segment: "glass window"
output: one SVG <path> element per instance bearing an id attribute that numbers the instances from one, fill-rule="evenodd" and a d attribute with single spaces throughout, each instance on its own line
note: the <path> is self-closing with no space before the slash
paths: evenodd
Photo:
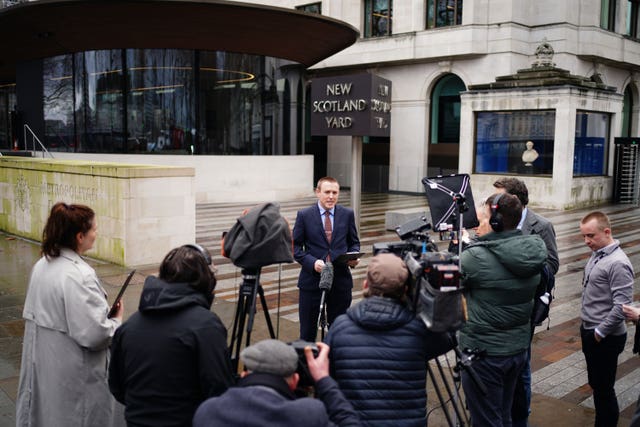
<path id="1" fill-rule="evenodd" d="M 321 14 L 321 2 L 316 2 L 318 3 L 312 3 L 304 5 L 298 6 L 296 6 L 296 9 L 305 12 L 310 13 Z"/>
<path id="2" fill-rule="evenodd" d="M 272 114 L 263 114 L 263 107 L 266 113 L 267 104 L 271 104 L 269 110 L 273 112 L 273 104 L 277 102 L 277 93 L 272 97 L 276 89 L 274 80 L 260 71 L 264 69 L 264 59 L 255 55 L 231 54 L 223 52 L 202 52 L 200 59 L 200 129 L 199 134 L 202 154 L 271 154 L 272 127 L 274 123 Z"/>
<path id="3" fill-rule="evenodd" d="M 615 31 L 616 5 L 617 0 L 601 0 L 601 6 L 600 27 L 607 30 L 611 31 Z"/>
<path id="4" fill-rule="evenodd" d="M 640 2 L 637 0 L 627 0 L 627 9 L 626 32 L 628 36 L 635 38 L 640 38 L 639 17 Z"/>
<path id="5" fill-rule="evenodd" d="M 195 133 L 194 110 L 193 64 L 194 52 L 185 50 L 161 49 L 127 49 L 126 56 L 129 88 L 127 99 L 127 121 L 129 145 L 129 151 L 140 151 L 150 153 L 184 154 L 192 152 L 191 135 Z"/>
<path id="6" fill-rule="evenodd" d="M 609 134 L 610 119 L 610 115 L 606 113 L 578 111 L 576 115 L 576 123 L 573 172 L 575 176 L 606 175 L 607 151 L 607 142 Z"/>
<path id="7" fill-rule="evenodd" d="M 475 172 L 481 173 L 552 174 L 555 125 L 555 111 L 539 110 L 525 110 L 521 111 L 476 112 L 476 139 Z"/>
<path id="8" fill-rule="evenodd" d="M 123 120 L 123 89 L 122 50 L 90 51 L 75 55 L 76 77 L 76 119 L 78 151 L 87 152 L 123 152 L 124 143 Z"/>
<path id="9" fill-rule="evenodd" d="M 45 135 L 42 141 L 49 151 L 74 151 L 74 135 L 75 131 L 74 114 L 73 55 L 64 55 L 43 60 L 43 102 L 45 126 Z"/>
<path id="10" fill-rule="evenodd" d="M 15 109 L 16 102 L 15 89 L 15 84 L 8 84 L 6 85 L 0 85 L 0 149 L 13 149 L 13 138 L 18 136 L 19 132 Z"/>
<path id="11" fill-rule="evenodd" d="M 427 0 L 426 21 L 426 27 L 429 29 L 439 27 L 458 25 L 462 25 L 462 12 L 463 0 Z"/>
<path id="12" fill-rule="evenodd" d="M 455 75 L 451 74 L 440 79 L 434 88 L 431 101 L 432 108 L 431 117 L 431 144 L 444 143 L 459 143 L 460 119 L 460 92 L 465 91 L 466 87 L 460 78 Z"/>
<path id="13" fill-rule="evenodd" d="M 365 28 L 364 37 L 377 37 L 392 35 L 392 0 L 365 0 Z"/>

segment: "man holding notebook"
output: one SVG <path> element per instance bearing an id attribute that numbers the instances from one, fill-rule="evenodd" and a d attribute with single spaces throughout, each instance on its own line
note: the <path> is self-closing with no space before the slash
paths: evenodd
<path id="1" fill-rule="evenodd" d="M 330 289 L 326 294 L 327 321 L 329 325 L 350 306 L 353 283 L 349 267 L 354 268 L 358 263 L 359 259 L 353 259 L 346 262 L 335 262 L 339 256 L 349 252 L 357 252 L 361 249 L 353 210 L 337 204 L 339 193 L 339 184 L 333 177 L 324 177 L 319 180 L 315 192 L 319 202 L 298 212 L 293 231 L 294 249 L 294 258 L 302 266 L 298 281 L 299 299 L 300 339 L 314 343 L 317 332 L 317 323 L 322 295 L 322 291 L 319 286 L 321 273 L 326 263 L 333 263 L 333 281 Z"/>

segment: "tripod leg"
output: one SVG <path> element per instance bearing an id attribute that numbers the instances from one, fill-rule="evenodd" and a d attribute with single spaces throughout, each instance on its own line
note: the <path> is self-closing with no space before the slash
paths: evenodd
<path id="1" fill-rule="evenodd" d="M 451 389 L 449 382 L 448 382 L 441 364 L 439 360 L 435 359 L 437 367 L 448 394 L 450 398 L 450 401 L 454 410 L 458 420 L 463 420 L 463 413 L 461 413 L 459 405 L 460 397 L 457 388 L 455 391 Z M 466 412 L 464 415 L 464 419 L 468 422 L 468 419 L 466 419 Z"/>
<path id="2" fill-rule="evenodd" d="M 250 339 L 254 321 L 255 317 L 256 305 L 256 297 L 259 285 L 258 279 L 256 276 L 256 280 L 253 288 L 251 292 L 250 298 L 248 312 L 248 316 L 246 332 L 247 332 L 246 339 L 246 346 L 248 347 L 250 344 Z"/>
<path id="3" fill-rule="evenodd" d="M 265 296 L 264 291 L 261 285 L 258 285 L 258 293 L 259 293 L 262 306 L 270 336 L 271 338 L 275 338 L 275 334 L 269 314 Z"/>
<path id="4" fill-rule="evenodd" d="M 441 406 L 443 412 L 447 420 L 448 426 L 452 427 L 455 425 L 447 409 L 445 400 L 441 391 L 438 384 L 437 384 L 435 376 L 428 361 L 427 364 L 427 370 L 428 374 L 432 381 L 433 386 L 436 393 Z"/>
<path id="5" fill-rule="evenodd" d="M 236 316 L 234 321 L 232 337 L 230 349 L 233 353 L 233 365 L 235 372 L 237 372 L 239 360 L 239 355 L 242 343 L 242 337 L 248 301 L 245 295 L 240 295 L 237 305 Z M 233 348 L 235 343 L 235 349 Z"/>

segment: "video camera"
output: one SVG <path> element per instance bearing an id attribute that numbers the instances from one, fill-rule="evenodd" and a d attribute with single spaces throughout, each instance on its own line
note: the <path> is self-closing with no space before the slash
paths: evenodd
<path id="1" fill-rule="evenodd" d="M 435 332 L 452 332 L 459 329 L 464 321 L 460 280 L 459 257 L 448 252 L 439 252 L 437 247 L 430 237 L 428 231 L 431 227 L 426 218 L 422 218 L 408 222 L 397 228 L 396 232 L 402 241 L 390 243 L 377 243 L 373 245 L 373 252 L 374 256 L 380 253 L 392 253 L 403 259 L 410 273 L 407 296 L 409 306 L 425 324 L 427 328 Z"/>
<path id="2" fill-rule="evenodd" d="M 434 227 L 423 217 L 408 222 L 395 229 L 402 242 L 373 244 L 373 254 L 385 252 L 394 254 L 403 259 L 410 273 L 408 296 L 410 307 L 425 324 L 427 328 L 435 332 L 452 332 L 461 328 L 466 319 L 466 314 L 463 301 L 459 259 L 461 244 L 455 254 L 449 251 L 439 252 L 435 243 L 429 236 L 429 229 L 440 233 L 440 238 L 453 239 L 454 233 L 458 242 L 462 227 L 472 228 L 478 225 L 473 202 L 469 174 L 456 174 L 422 179 Z M 468 216 L 462 214 L 468 211 Z"/>

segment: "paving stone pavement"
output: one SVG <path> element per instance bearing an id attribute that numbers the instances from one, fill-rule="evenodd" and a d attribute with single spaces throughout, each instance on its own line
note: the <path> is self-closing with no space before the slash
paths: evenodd
<path id="1" fill-rule="evenodd" d="M 556 290 L 549 323 L 537 328 L 532 347 L 533 393 L 531 426 L 581 426 L 593 424 L 594 414 L 590 389 L 587 384 L 584 358 L 580 349 L 579 324 L 582 272 L 590 252 L 579 235 L 578 222 L 590 209 L 559 211 L 533 208 L 539 213 L 550 219 L 555 226 L 560 257 L 560 269 L 556 279 Z M 21 313 L 29 272 L 39 253 L 39 246 L 35 243 L 0 233 L 0 427 L 14 425 L 15 399 L 19 371 L 23 325 Z M 213 308 L 224 321 L 231 335 L 237 304 L 237 296 L 243 280 L 241 271 L 219 253 L 222 232 L 228 230 L 249 204 L 208 204 L 197 206 L 196 241 L 214 252 L 214 262 L 219 268 L 217 293 Z M 362 281 L 374 243 L 399 241 L 394 232 L 384 230 L 385 211 L 427 206 L 424 196 L 388 194 L 364 194 L 362 199 L 360 233 L 364 256 L 359 267 L 354 270 L 354 303 L 359 300 Z M 298 337 L 296 283 L 299 267 L 294 263 L 262 267 L 260 282 L 264 290 L 269 313 L 279 338 L 288 341 Z M 597 208 L 611 215 L 614 237 L 620 240 L 636 271 L 635 298 L 640 299 L 638 277 L 640 266 L 640 208 L 628 205 L 608 205 Z M 640 391 L 640 357 L 631 353 L 632 340 L 628 339 L 626 350 L 620 357 L 616 387 L 621 410 L 620 426 L 628 426 Z M 95 260 L 91 261 L 112 300 L 129 269 Z M 135 311 L 144 279 L 147 275 L 156 274 L 158 265 L 140 266 L 124 298 L 126 316 Z M 281 212 L 293 227 L 297 210 L 315 202 L 312 194 L 306 198 L 281 204 Z M 429 418 L 429 426 L 447 425 L 431 384 L 429 388 L 429 409 L 434 411 Z M 269 336 L 263 314 L 257 312 L 251 338 L 252 342 Z M 453 352 L 439 359 L 443 366 L 454 363 Z M 349 192 L 342 192 L 340 201 L 348 205 Z M 629 336 L 633 337 L 635 326 L 629 325 Z M 444 248 L 446 241 L 438 245 Z"/>

